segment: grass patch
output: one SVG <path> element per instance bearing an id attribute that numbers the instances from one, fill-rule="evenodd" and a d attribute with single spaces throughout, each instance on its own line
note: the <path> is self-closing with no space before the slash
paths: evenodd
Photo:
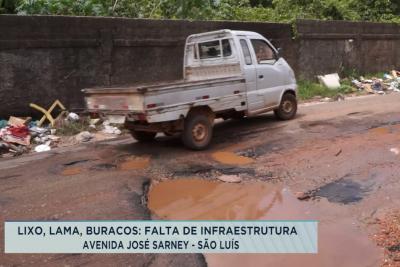
<path id="1" fill-rule="evenodd" d="M 350 80 L 342 80 L 341 82 L 341 86 L 337 89 L 329 89 L 326 87 L 318 83 L 307 80 L 301 80 L 299 81 L 298 82 L 298 95 L 301 100 L 305 100 L 310 99 L 314 97 L 319 96 L 323 98 L 327 97 L 331 98 L 334 97 L 339 94 L 346 94 L 351 93 L 355 91 L 351 85 L 351 84 Z"/>
<path id="2" fill-rule="evenodd" d="M 89 119 L 81 119 L 78 121 L 74 122 L 65 120 L 61 120 L 58 122 L 57 129 L 57 134 L 59 135 L 70 136 L 75 135 L 83 131 L 88 131 L 90 130 L 89 126 L 90 124 Z"/>

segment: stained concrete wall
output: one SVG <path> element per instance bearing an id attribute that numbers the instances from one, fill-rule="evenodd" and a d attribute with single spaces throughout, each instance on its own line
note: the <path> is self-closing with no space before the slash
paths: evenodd
<path id="1" fill-rule="evenodd" d="M 332 21 L 297 21 L 296 25 L 297 31 L 296 42 L 298 43 L 297 60 L 297 75 L 307 78 L 313 78 L 315 75 L 336 72 L 348 72 L 354 69 L 361 73 L 370 73 L 390 70 L 395 68 L 400 69 L 400 24 L 360 22 Z"/>
<path id="2" fill-rule="evenodd" d="M 258 32 L 271 39 L 277 47 L 282 47 L 284 56 L 295 70 L 298 76 L 312 78 L 317 74 L 338 71 L 344 68 L 356 68 L 366 72 L 386 70 L 399 66 L 399 26 L 392 24 L 304 21 L 297 21 L 297 34 L 295 40 L 292 31 L 292 26 L 288 24 L 211 21 L 148 20 L 112 18 L 47 16 L 23 16 L 1 15 L 0 20 L 0 117 L 6 118 L 10 115 L 31 115 L 32 111 L 27 105 L 32 102 L 46 107 L 58 98 L 70 109 L 83 109 L 83 99 L 80 90 L 85 87 L 110 85 L 163 80 L 173 80 L 181 78 L 184 40 L 190 34 L 219 29 L 249 30 Z"/>
<path id="3" fill-rule="evenodd" d="M 31 113 L 28 103 L 33 102 L 46 107 L 59 98 L 69 109 L 78 109 L 83 107 L 83 99 L 80 90 L 86 87 L 163 80 L 174 80 L 182 77 L 183 50 L 185 39 L 189 34 L 224 28 L 257 31 L 266 36 L 289 51 L 288 55 L 294 59 L 294 49 L 291 49 L 291 25 L 268 23 L 214 22 L 163 20 L 146 20 L 114 18 L 73 17 L 51 16 L 0 16 L 0 117 L 7 117 L 11 114 L 24 115 Z"/>

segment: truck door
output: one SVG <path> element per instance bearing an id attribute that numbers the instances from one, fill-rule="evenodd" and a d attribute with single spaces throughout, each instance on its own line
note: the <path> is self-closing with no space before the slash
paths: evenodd
<path id="1" fill-rule="evenodd" d="M 275 51 L 269 43 L 262 39 L 251 39 L 251 43 L 253 48 L 254 56 L 256 60 L 256 81 L 257 92 L 260 98 L 263 98 L 265 108 L 275 106 L 279 104 L 280 97 L 281 93 L 284 88 L 285 84 L 285 68 L 282 61 L 284 59 L 280 59 Z"/>
<path id="2" fill-rule="evenodd" d="M 256 69 L 255 63 L 252 58 L 251 53 L 249 48 L 251 45 L 248 40 L 243 37 L 239 39 L 240 44 L 242 52 L 243 60 L 242 67 L 243 65 L 243 72 L 246 80 L 247 98 L 247 108 L 249 112 L 252 112 L 264 108 L 264 102 L 263 98 L 259 96 L 257 92 Z"/>

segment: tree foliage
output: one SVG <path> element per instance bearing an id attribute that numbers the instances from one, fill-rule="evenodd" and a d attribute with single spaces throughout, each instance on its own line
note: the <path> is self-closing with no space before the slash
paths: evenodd
<path id="1" fill-rule="evenodd" d="M 290 22 L 298 18 L 330 20 L 352 20 L 386 22 L 400 22 L 400 0 L 394 0 L 0 0 L 0 13 L 36 14 L 55 15 L 107 16 L 139 18 L 165 18 L 169 19 L 218 20 L 261 21 Z"/>

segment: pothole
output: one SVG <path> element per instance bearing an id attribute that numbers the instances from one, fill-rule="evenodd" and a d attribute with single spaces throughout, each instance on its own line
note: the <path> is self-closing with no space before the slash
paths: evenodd
<path id="1" fill-rule="evenodd" d="M 82 173 L 83 169 L 80 167 L 70 167 L 68 168 L 64 168 L 66 169 L 62 170 L 61 174 L 65 176 L 69 176 L 76 175 Z"/>
<path id="2" fill-rule="evenodd" d="M 119 169 L 124 170 L 138 170 L 147 168 L 150 164 L 150 157 L 138 157 L 132 156 L 127 158 L 119 164 Z"/>
<path id="3" fill-rule="evenodd" d="M 219 174 L 232 175 L 246 175 L 255 176 L 256 174 L 255 170 L 252 168 L 238 167 L 221 165 L 201 164 L 186 164 L 180 168 L 175 168 L 178 169 L 173 172 L 173 176 L 184 177 L 192 176 L 194 175 L 203 177 L 207 178 L 209 177 L 213 177 Z"/>
<path id="4" fill-rule="evenodd" d="M 237 184 L 198 179 L 177 179 L 160 182 L 152 185 L 148 194 L 148 207 L 158 218 L 173 220 L 298 220 L 319 219 L 317 215 L 321 214 L 315 205 L 322 203 L 301 202 L 294 197 L 289 190 L 281 185 L 262 182 L 248 182 Z M 339 217 L 333 221 L 320 221 L 319 228 L 318 244 L 319 254 L 302 255 L 298 254 L 205 254 L 208 266 L 213 267 L 252 266 L 256 267 L 267 266 L 350 266 L 354 267 L 375 266 L 379 264 L 381 251 L 375 246 L 373 242 L 348 220 Z"/>
<path id="5" fill-rule="evenodd" d="M 211 155 L 213 159 L 223 164 L 238 165 L 244 165 L 248 164 L 253 163 L 254 160 L 251 158 L 238 155 L 232 152 L 224 151 L 218 151 L 220 152 L 215 152 Z"/>

